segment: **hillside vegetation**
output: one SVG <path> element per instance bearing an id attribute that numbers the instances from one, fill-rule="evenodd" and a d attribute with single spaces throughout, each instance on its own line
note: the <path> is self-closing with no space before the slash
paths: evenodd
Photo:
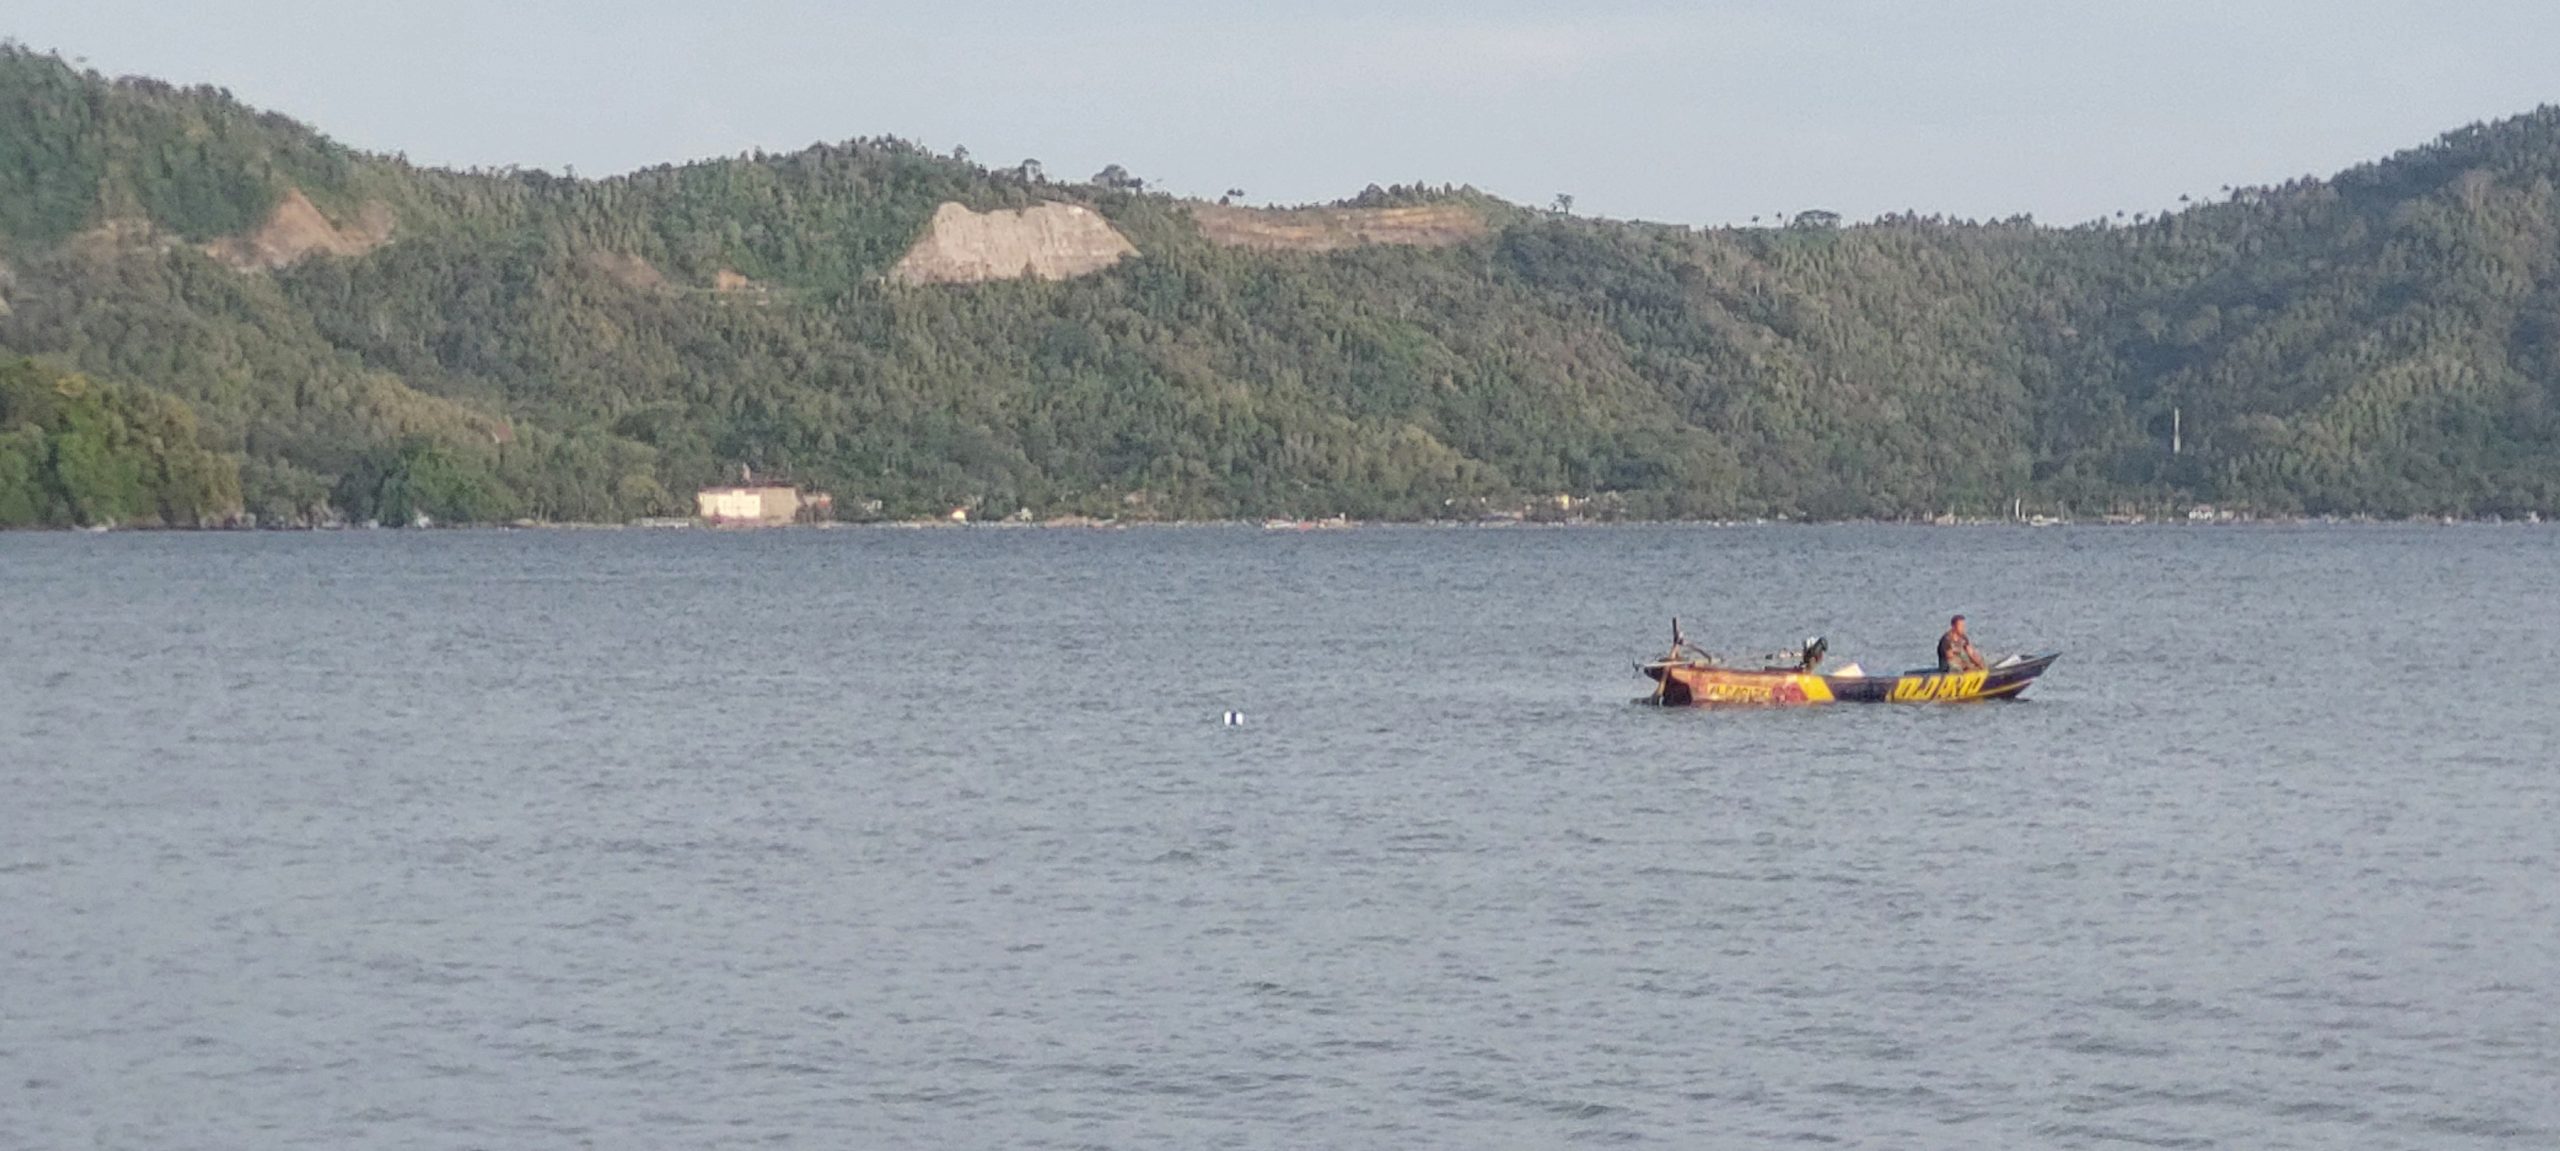
<path id="1" fill-rule="evenodd" d="M 239 473 L 233 459 L 204 449 L 192 414 L 182 402 L 151 392 L 100 386 L 81 377 L 21 362 L 0 364 L 0 527 L 59 527 L 86 524 L 201 526 L 229 521 L 241 510 Z"/>
<path id="2" fill-rule="evenodd" d="M 83 375 L 167 439 L 180 427 L 237 479 L 236 494 L 89 509 L 52 482 L 36 522 L 193 522 L 234 501 L 266 522 L 625 518 L 684 509 L 690 489 L 748 465 L 834 490 L 838 508 L 1171 517 L 1295 515 L 1466 516 L 1561 492 L 1635 516 L 1886 517 L 2031 506 L 2091 512 L 2215 502 L 2275 513 L 2560 514 L 2560 109 L 2475 127 L 2336 177 L 2247 190 L 2172 215 L 2065 229 L 1904 216 L 1843 228 L 1812 212 L 1785 228 L 1703 230 L 1575 219 L 1448 188 L 1378 189 L 1335 208 L 1429 209 L 1430 235 L 1415 242 L 1345 215 L 1261 222 L 1152 193 L 1118 174 L 1073 185 L 878 138 L 582 180 L 526 171 L 443 171 L 352 150 L 219 91 L 79 73 L 51 56 L 0 49 L 0 354 Z M 1138 252 L 1071 277 L 910 285 L 890 276 L 946 203 L 982 213 L 1046 203 L 1090 208 Z M 33 441 L 0 419 L 0 463 Z M 2182 413 L 2185 452 L 2170 453 L 2172 409 Z"/>

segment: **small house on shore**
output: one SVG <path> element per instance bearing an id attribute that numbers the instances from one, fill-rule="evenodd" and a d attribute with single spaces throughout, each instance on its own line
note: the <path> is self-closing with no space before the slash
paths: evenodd
<path id="1" fill-rule="evenodd" d="M 711 526 L 780 526 L 826 518 L 832 502 L 827 493 L 802 490 L 784 485 L 762 484 L 702 488 L 697 494 L 698 517 Z"/>

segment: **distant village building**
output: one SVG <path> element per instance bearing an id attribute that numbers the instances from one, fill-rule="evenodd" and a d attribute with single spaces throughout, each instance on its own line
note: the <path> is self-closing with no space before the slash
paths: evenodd
<path id="1" fill-rule="evenodd" d="M 831 497 L 822 492 L 806 492 L 790 486 L 766 484 L 703 488 L 697 494 L 698 517 L 712 526 L 779 526 L 823 517 L 831 507 Z"/>

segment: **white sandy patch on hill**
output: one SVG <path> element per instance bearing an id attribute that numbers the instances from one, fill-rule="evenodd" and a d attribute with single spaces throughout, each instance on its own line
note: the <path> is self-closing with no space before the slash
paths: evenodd
<path id="1" fill-rule="evenodd" d="M 924 236 L 891 271 L 891 280 L 904 284 L 972 283 L 1026 278 L 1062 280 L 1095 273 L 1137 254 L 1137 249 L 1103 217 L 1084 206 L 1052 202 L 1029 208 L 978 213 L 956 202 L 939 206 Z"/>

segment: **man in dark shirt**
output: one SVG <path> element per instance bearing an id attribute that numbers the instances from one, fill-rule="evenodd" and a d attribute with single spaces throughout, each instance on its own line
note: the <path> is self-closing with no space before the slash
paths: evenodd
<path id="1" fill-rule="evenodd" d="M 1938 643 L 1938 668 L 1940 672 L 1968 671 L 1985 668 L 1986 662 L 1970 640 L 1966 629 L 1966 617 L 1960 614 L 1952 617 L 1949 628 Z"/>

